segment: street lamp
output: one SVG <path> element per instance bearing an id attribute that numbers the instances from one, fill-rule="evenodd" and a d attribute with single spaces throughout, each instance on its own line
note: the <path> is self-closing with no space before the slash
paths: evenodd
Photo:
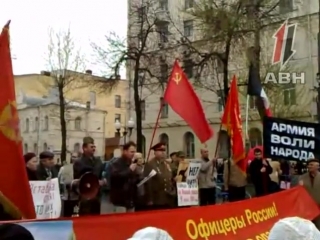
<path id="1" fill-rule="evenodd" d="M 132 133 L 133 127 L 134 129 L 135 124 L 134 120 L 131 118 L 130 118 L 127 123 L 123 128 L 122 134 L 124 139 L 124 144 L 126 144 L 126 138 L 128 135 L 129 139 Z M 118 119 L 116 120 L 114 125 L 116 130 L 118 134 L 118 136 L 122 137 L 121 136 L 121 130 L 122 126 L 119 120 Z"/>

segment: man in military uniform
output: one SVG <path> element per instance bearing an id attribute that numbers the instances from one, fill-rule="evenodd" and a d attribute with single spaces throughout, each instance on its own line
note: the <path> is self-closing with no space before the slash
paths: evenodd
<path id="1" fill-rule="evenodd" d="M 150 148 L 154 151 L 154 157 L 150 161 L 146 163 L 144 170 L 144 176 L 148 176 L 152 170 L 156 171 L 156 175 L 154 176 L 145 183 L 145 191 L 147 203 L 150 209 L 154 210 L 161 209 L 166 209 L 174 207 L 176 192 L 172 180 L 172 172 L 169 164 L 165 161 L 166 149 L 165 144 L 159 143 Z"/>
<path id="2" fill-rule="evenodd" d="M 79 180 L 82 176 L 84 174 L 88 172 L 92 172 L 99 180 L 102 176 L 103 166 L 101 159 L 94 157 L 94 153 L 96 148 L 94 144 L 94 139 L 90 137 L 85 137 L 83 140 L 83 146 L 82 144 L 83 153 L 80 159 L 74 163 L 74 179 Z M 100 194 L 94 198 L 89 200 L 81 199 L 80 195 L 80 205 L 79 214 L 80 216 L 87 215 L 91 215 L 100 214 L 100 204 L 101 206 L 100 198 Z M 100 180 L 99 182 L 101 186 L 105 185 L 105 180 Z"/>

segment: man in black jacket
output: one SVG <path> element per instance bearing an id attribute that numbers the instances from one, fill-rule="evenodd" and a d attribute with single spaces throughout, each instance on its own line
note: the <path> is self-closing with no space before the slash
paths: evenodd
<path id="1" fill-rule="evenodd" d="M 94 156 L 95 148 L 94 142 L 93 138 L 89 137 L 85 137 L 83 140 L 83 146 L 82 144 L 83 153 L 80 159 L 76 160 L 73 166 L 74 168 L 74 178 L 77 182 L 81 178 L 84 173 L 90 172 L 94 174 L 99 180 L 102 176 L 103 166 L 101 159 Z M 80 216 L 89 215 L 100 215 L 100 205 L 101 207 L 100 195 L 98 194 L 95 198 L 87 200 L 85 199 L 80 199 L 80 205 L 79 214 Z M 105 184 L 105 180 L 100 180 L 100 187 Z"/>
<path id="2" fill-rule="evenodd" d="M 130 142 L 123 146 L 122 156 L 115 161 L 111 164 L 110 185 L 110 197 L 111 201 L 114 206 L 114 211 L 118 213 L 129 212 L 133 212 L 137 201 L 138 195 L 137 183 L 138 183 L 142 174 L 138 172 L 137 163 L 133 160 L 136 149 L 136 143 Z"/>
<path id="3" fill-rule="evenodd" d="M 269 175 L 272 173 L 272 168 L 267 160 L 263 159 L 262 156 L 262 152 L 260 149 L 256 148 L 254 151 L 255 159 L 250 163 L 249 168 L 249 172 L 251 179 L 252 182 L 255 188 L 255 192 L 257 197 L 266 195 L 270 193 L 271 191 L 271 179 Z"/>

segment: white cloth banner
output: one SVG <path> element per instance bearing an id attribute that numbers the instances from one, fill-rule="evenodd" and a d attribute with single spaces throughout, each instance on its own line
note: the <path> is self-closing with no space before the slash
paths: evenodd
<path id="1" fill-rule="evenodd" d="M 38 219 L 42 219 L 59 218 L 61 213 L 61 202 L 59 185 L 58 178 L 56 178 L 46 181 L 29 181 L 35 207 L 36 217 Z"/>
<path id="2" fill-rule="evenodd" d="M 191 185 L 186 182 L 181 182 L 177 183 L 178 202 L 178 206 L 192 206 L 199 205 L 199 198 L 198 187 L 198 183 L 196 182 Z"/>

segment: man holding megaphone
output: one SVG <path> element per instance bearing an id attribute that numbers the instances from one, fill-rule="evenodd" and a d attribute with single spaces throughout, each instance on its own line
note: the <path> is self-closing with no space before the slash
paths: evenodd
<path id="1" fill-rule="evenodd" d="M 79 194 L 79 216 L 90 215 L 100 215 L 100 207 L 101 203 L 100 198 L 100 186 L 106 185 L 106 179 L 100 180 L 102 176 L 103 166 L 101 159 L 94 156 L 95 151 L 96 147 L 95 147 L 93 138 L 89 137 L 85 137 L 83 140 L 83 144 L 82 147 L 83 153 L 80 159 L 76 160 L 74 164 L 74 179 L 72 183 L 72 187 L 76 187 Z"/>

